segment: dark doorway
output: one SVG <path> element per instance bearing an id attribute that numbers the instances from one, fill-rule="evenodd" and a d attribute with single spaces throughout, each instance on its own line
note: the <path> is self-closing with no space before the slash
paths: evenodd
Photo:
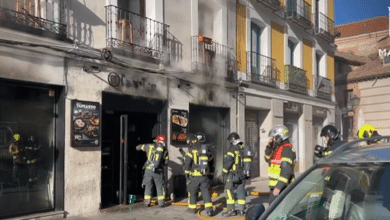
<path id="1" fill-rule="evenodd" d="M 138 144 L 148 143 L 152 143 L 156 134 L 161 132 L 160 124 L 160 119 L 163 105 L 162 101 L 151 102 L 145 99 L 134 99 L 129 96 L 122 96 L 110 94 L 103 94 L 102 134 L 102 209 L 113 205 L 122 204 L 128 204 L 129 195 L 136 195 L 137 198 L 143 198 L 144 191 L 141 185 L 143 176 L 143 166 L 146 161 L 146 154 L 135 149 Z M 122 105 L 113 105 L 119 103 Z"/>
<path id="2" fill-rule="evenodd" d="M 203 132 L 206 137 L 206 143 L 210 143 L 214 146 L 211 150 L 213 154 L 214 159 L 211 164 L 212 164 L 211 171 L 213 173 L 213 177 L 212 184 L 217 184 L 222 182 L 222 173 L 223 159 L 224 155 L 227 150 L 227 143 L 226 139 L 230 131 L 229 126 L 229 109 L 209 107 L 196 105 L 191 104 L 189 110 L 189 133 Z"/>
<path id="3" fill-rule="evenodd" d="M 260 142 L 259 123 L 259 111 L 246 109 L 245 112 L 245 138 L 246 139 L 240 138 L 244 140 L 247 145 L 251 146 L 254 157 L 252 166 L 251 177 L 256 177 L 260 176 L 260 163 L 258 155 L 259 155 Z"/>

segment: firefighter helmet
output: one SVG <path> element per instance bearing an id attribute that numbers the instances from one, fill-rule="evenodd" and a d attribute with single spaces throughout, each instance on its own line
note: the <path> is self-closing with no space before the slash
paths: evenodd
<path id="1" fill-rule="evenodd" d="M 187 135 L 187 139 L 186 140 L 187 144 L 194 144 L 198 142 L 198 138 L 193 134 L 191 133 Z"/>
<path id="2" fill-rule="evenodd" d="M 165 137 L 164 135 L 160 135 L 156 137 L 155 142 L 160 142 L 165 143 L 166 138 Z"/>
<path id="3" fill-rule="evenodd" d="M 16 131 L 13 135 L 13 142 L 20 142 L 21 140 L 21 134 L 17 132 Z"/>
<path id="4" fill-rule="evenodd" d="M 240 136 L 235 132 L 231 132 L 233 133 L 230 133 L 227 139 L 232 145 L 235 140 L 239 140 L 240 138 Z"/>
<path id="5" fill-rule="evenodd" d="M 330 137 L 328 138 L 332 140 L 333 140 L 337 139 L 339 134 L 338 130 L 335 126 L 331 125 L 326 125 L 328 126 L 323 127 L 320 134 L 321 137 L 326 136 Z"/>
<path id="6" fill-rule="evenodd" d="M 289 131 L 287 127 L 283 125 L 278 125 L 271 129 L 269 133 L 269 137 L 273 137 L 275 138 L 275 142 L 280 143 L 284 141 L 289 138 Z"/>
<path id="7" fill-rule="evenodd" d="M 359 129 L 357 133 L 357 137 L 360 139 L 368 138 L 374 136 L 379 136 L 378 132 L 377 131 L 373 126 L 369 124 L 366 124 L 364 125 Z"/>
<path id="8" fill-rule="evenodd" d="M 200 143 L 204 143 L 206 140 L 205 134 L 200 132 L 199 132 L 195 134 L 196 137 Z"/>

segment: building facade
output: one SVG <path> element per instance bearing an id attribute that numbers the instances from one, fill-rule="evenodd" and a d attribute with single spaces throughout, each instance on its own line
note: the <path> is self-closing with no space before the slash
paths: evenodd
<path id="1" fill-rule="evenodd" d="M 335 105 L 334 88 L 334 39 L 335 33 L 333 19 L 333 1 L 275 1 L 257 0 L 255 1 L 238 1 L 237 6 L 237 77 L 240 82 L 240 92 L 245 98 L 245 103 L 239 106 L 240 115 L 245 115 L 245 119 L 241 121 L 237 129 L 241 133 L 245 133 L 245 138 L 248 143 L 256 147 L 259 157 L 259 170 L 260 176 L 267 176 L 267 165 L 263 158 L 268 139 L 268 131 L 277 124 L 285 124 L 290 130 L 290 138 L 297 154 L 296 172 L 302 172 L 313 164 L 313 147 L 317 144 L 323 144 L 320 135 L 321 128 L 328 124 L 334 124 Z"/>
<path id="2" fill-rule="evenodd" d="M 333 85 L 334 56 L 333 1 L 277 1 L 195 0 L 187 1 L 133 0 L 37 1 L 27 0 L 13 1 L 2 1 L 0 13 L 0 47 L 2 54 L 0 69 L 0 151 L 0 204 L 0 218 L 40 213 L 75 216 L 93 212 L 112 205 L 127 203 L 129 194 L 140 196 L 144 193 L 141 184 L 145 154 L 135 151 L 135 146 L 141 143 L 150 143 L 159 133 L 166 136 L 170 160 L 166 171 L 168 194 L 186 195 L 180 148 L 185 149 L 185 138 L 188 133 L 204 132 L 215 157 L 212 168 L 214 185 L 222 182 L 222 160 L 228 146 L 226 139 L 230 132 L 237 131 L 255 152 L 253 177 L 266 176 L 266 165 L 262 159 L 270 128 L 278 124 L 286 124 L 291 131 L 291 138 L 298 156 L 296 171 L 301 173 L 312 164 L 314 143 L 320 143 L 319 132 L 323 125 L 334 124 L 335 104 Z"/>
<path id="3" fill-rule="evenodd" d="M 379 134 L 384 135 L 390 134 L 390 123 L 388 117 L 389 101 L 388 88 L 390 72 L 389 59 L 387 55 L 380 52 L 390 50 L 389 25 L 389 17 L 380 17 L 371 19 L 338 26 L 337 28 L 341 34 L 336 40 L 337 47 L 335 68 L 336 76 L 336 99 L 338 104 L 337 108 L 336 121 L 341 122 L 338 124 L 344 140 L 353 140 L 357 138 L 357 132 L 359 128 L 365 124 L 371 124 L 377 129 Z"/>

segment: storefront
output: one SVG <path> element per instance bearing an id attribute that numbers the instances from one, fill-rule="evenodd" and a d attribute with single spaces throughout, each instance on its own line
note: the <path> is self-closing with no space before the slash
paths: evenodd
<path id="1" fill-rule="evenodd" d="M 144 152 L 136 151 L 136 145 L 146 143 L 153 143 L 153 139 L 160 134 L 167 136 L 166 130 L 167 122 L 166 117 L 167 109 L 165 100 L 149 99 L 127 95 L 126 96 L 113 93 L 103 92 L 102 99 L 102 172 L 102 185 L 101 192 L 102 208 L 118 204 L 128 204 L 128 195 L 135 195 L 139 198 L 143 197 L 144 190 L 142 186 L 143 171 L 142 168 L 146 160 L 146 156 Z"/>
<path id="2" fill-rule="evenodd" d="M 0 218 L 24 215 L 32 213 L 63 209 L 63 203 L 64 141 L 64 100 L 62 87 L 2 79 L 0 83 Z"/>

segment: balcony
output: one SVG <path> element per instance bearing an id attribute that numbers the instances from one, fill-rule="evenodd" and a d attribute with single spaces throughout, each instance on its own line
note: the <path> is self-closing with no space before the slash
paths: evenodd
<path id="1" fill-rule="evenodd" d="M 327 78 L 321 76 L 317 76 L 315 81 L 316 95 L 319 99 L 320 98 L 328 100 L 332 100 L 331 99 L 332 88 L 333 88 L 331 80 Z"/>
<path id="2" fill-rule="evenodd" d="M 285 19 L 289 19 L 301 26 L 306 30 L 312 29 L 312 22 L 311 15 L 312 17 L 311 9 L 311 5 L 305 1 L 303 0 L 287 0 L 286 5 Z"/>
<path id="3" fill-rule="evenodd" d="M 247 54 L 247 80 L 248 78 L 252 81 L 250 82 L 256 83 L 273 86 L 276 86 L 277 76 L 277 72 L 275 66 L 275 60 L 269 57 L 260 54 L 255 52 L 248 51 Z"/>
<path id="4" fill-rule="evenodd" d="M 313 15 L 315 27 L 314 28 L 314 34 L 319 36 L 325 40 L 333 44 L 336 33 L 335 32 L 335 30 L 334 21 L 332 20 L 322 13 L 315 13 Z"/>
<path id="5" fill-rule="evenodd" d="M 255 0 L 258 2 L 271 9 L 276 14 L 280 14 L 281 11 L 283 13 L 280 0 Z"/>
<path id="6" fill-rule="evenodd" d="M 223 76 L 227 77 L 232 78 L 236 77 L 236 60 L 234 57 L 234 53 L 233 49 L 215 42 L 208 38 L 201 36 L 191 36 L 192 48 L 192 72 L 201 72 L 213 75 L 219 72 L 224 71 Z"/>
<path id="7" fill-rule="evenodd" d="M 169 26 L 163 23 L 139 15 L 124 9 L 119 8 L 113 5 L 105 6 L 106 10 L 106 39 L 107 47 L 111 49 L 118 49 L 124 51 L 128 51 L 134 54 L 153 58 L 158 60 L 162 60 L 164 54 L 169 54 L 170 61 L 175 60 L 180 60 L 182 57 L 182 45 L 169 31 Z"/>
<path id="8" fill-rule="evenodd" d="M 307 81 L 306 71 L 297 67 L 289 65 L 285 65 L 285 83 L 286 89 L 292 91 L 300 93 L 307 94 L 308 93 L 307 88 Z"/>
<path id="9" fill-rule="evenodd" d="M 45 36 L 50 36 L 50 32 L 59 35 L 66 37 L 66 25 L 50 20 L 41 17 L 40 10 L 40 1 L 38 1 L 36 6 L 31 0 L 28 5 L 26 0 L 23 4 L 23 1 L 9 1 L 7 2 L 2 2 L 0 6 L 0 25 L 10 28 L 24 31 L 30 33 L 39 33 L 43 36 L 42 31 L 48 31 Z M 54 10 L 52 13 L 54 14 Z"/>

